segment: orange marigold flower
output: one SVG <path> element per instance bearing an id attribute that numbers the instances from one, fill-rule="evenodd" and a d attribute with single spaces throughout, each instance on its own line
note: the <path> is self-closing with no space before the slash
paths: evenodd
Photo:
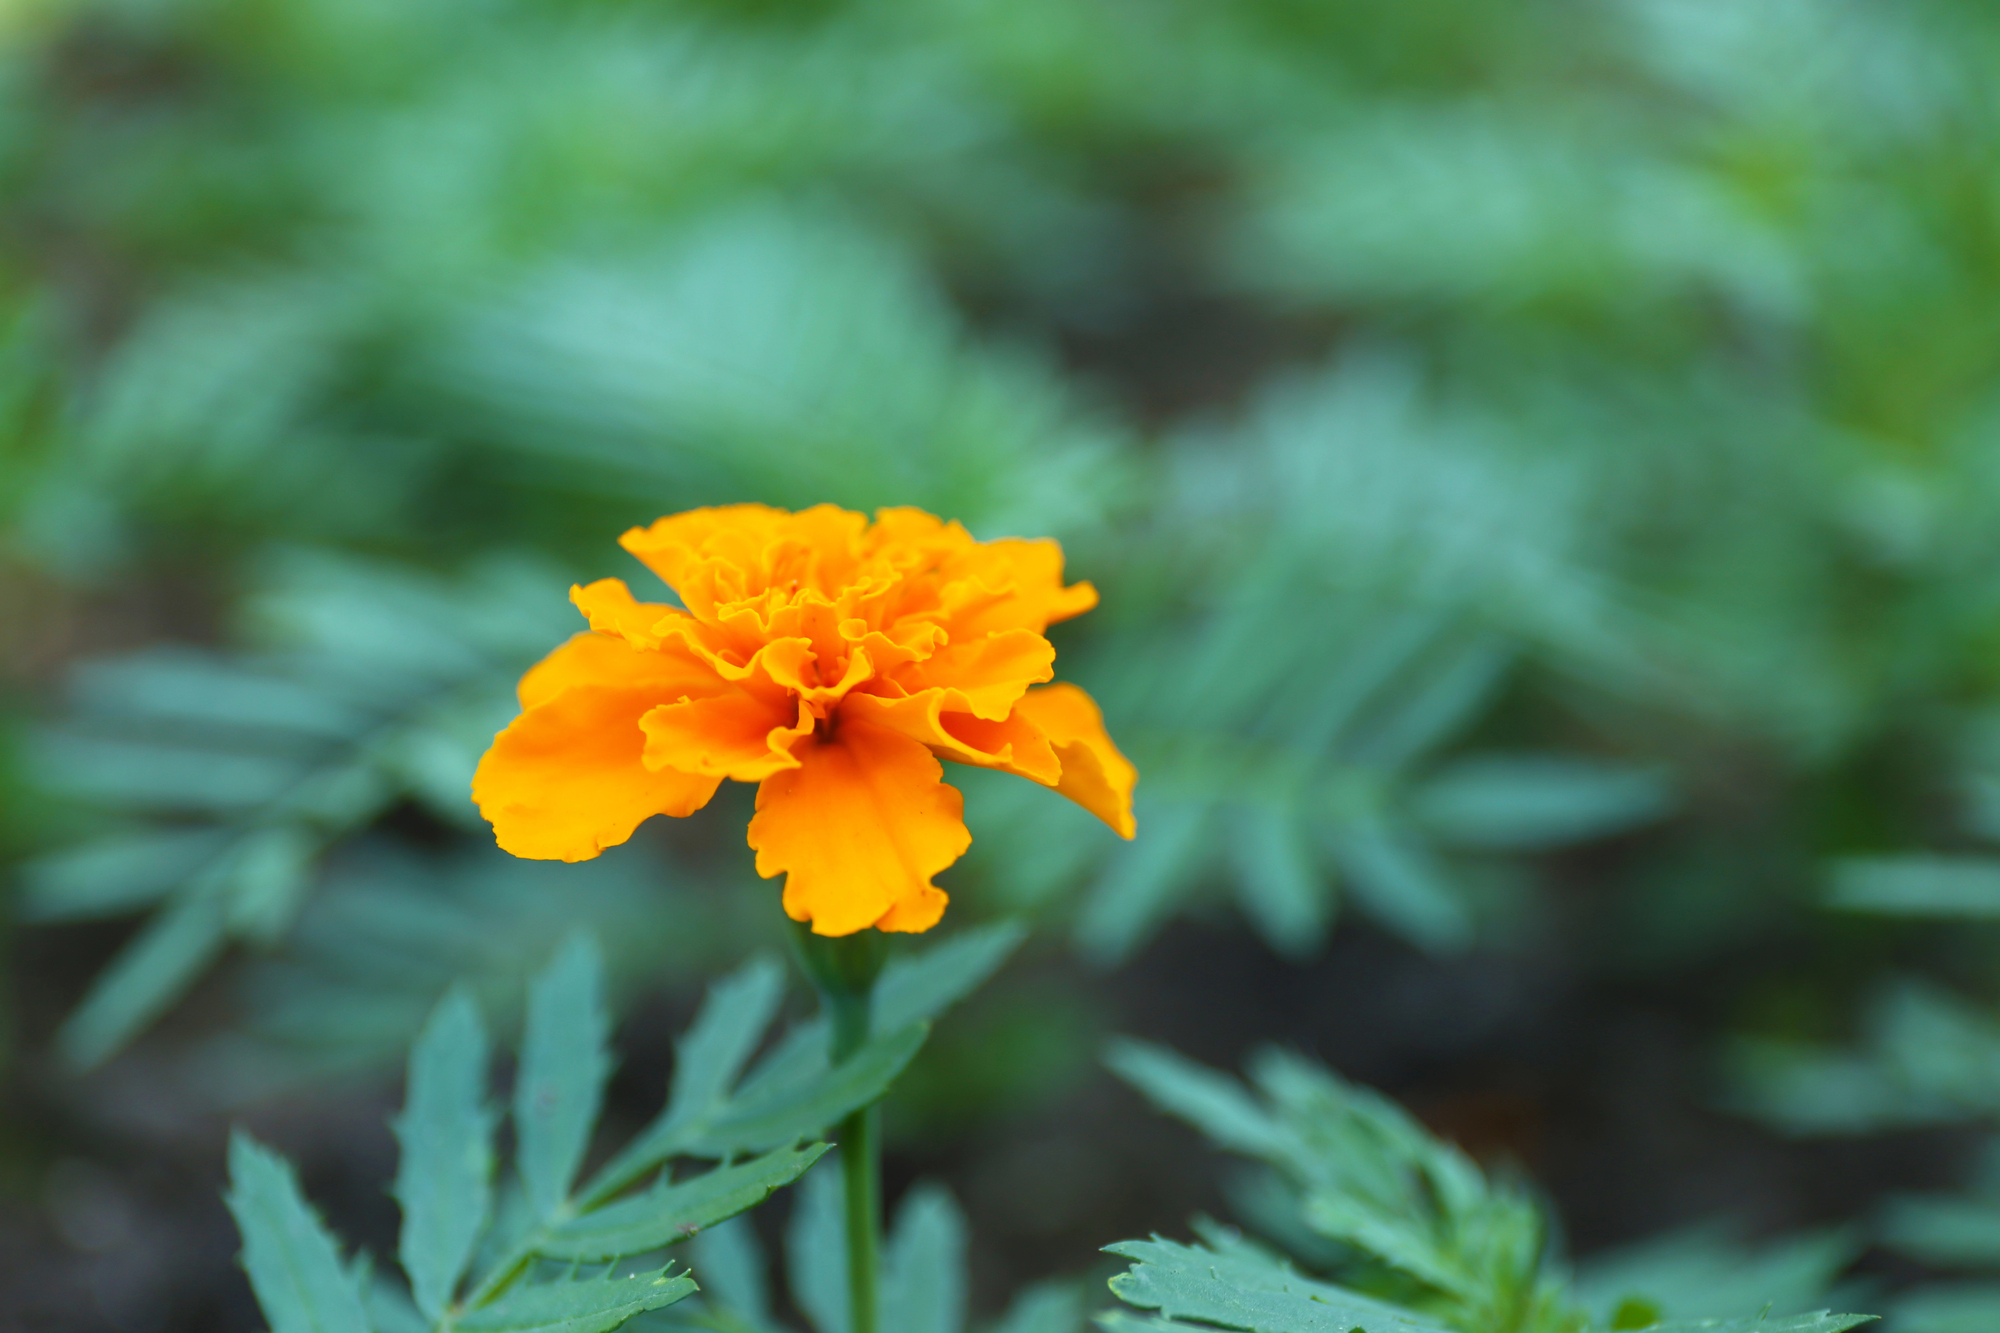
<path id="1" fill-rule="evenodd" d="M 1130 839 L 1135 770 L 1108 738 L 1095 703 L 1075 685 L 1051 684 L 1054 649 L 1043 634 L 1049 624 L 1088 611 L 1098 599 L 1090 584 L 1062 585 L 1062 551 L 1053 541 L 975 541 L 963 527 L 906 507 L 866 516 L 824 504 L 797 514 L 756 504 L 675 514 L 624 534 L 620 544 L 672 586 L 686 609 L 638 601 L 618 578 L 572 588 L 571 597 L 591 625 L 530 670 L 518 686 L 523 713 L 495 739 L 473 778 L 473 796 L 504 849 L 520 857 L 578 861 L 624 841 L 652 814 L 687 815 L 707 804 L 723 778 L 760 784 L 748 835 L 760 876 L 786 875 L 784 910 L 822 935 L 927 930 L 941 918 L 947 896 L 930 881 L 969 847 L 959 791 L 943 783 L 939 758 L 1018 774 L 1063 793 Z"/>

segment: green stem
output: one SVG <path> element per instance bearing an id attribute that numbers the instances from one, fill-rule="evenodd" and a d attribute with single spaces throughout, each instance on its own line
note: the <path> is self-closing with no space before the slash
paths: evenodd
<path id="1" fill-rule="evenodd" d="M 879 1145 L 876 1107 L 865 1107 L 850 1114 L 842 1123 L 839 1132 L 844 1183 L 849 1285 L 852 1333 L 878 1333 L 877 1275 L 879 1270 L 880 1196 Z"/>
<path id="2" fill-rule="evenodd" d="M 838 1134 L 844 1186 L 851 1333 L 879 1333 L 878 1277 L 881 1212 L 879 1128 L 876 1109 L 871 1106 L 852 1111 L 840 1124 Z M 879 932 L 869 930 L 841 938 L 814 936 L 801 924 L 794 934 L 802 964 L 820 993 L 829 1024 L 829 1059 L 837 1065 L 859 1051 L 871 1037 L 873 986 L 884 960 L 886 940 Z"/>

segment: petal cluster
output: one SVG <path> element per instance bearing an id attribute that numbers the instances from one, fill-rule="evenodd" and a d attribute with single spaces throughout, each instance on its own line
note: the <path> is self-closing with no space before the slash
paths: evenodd
<path id="1" fill-rule="evenodd" d="M 523 711 L 482 758 L 472 789 L 502 848 L 518 856 L 577 861 L 624 841 L 652 814 L 687 815 L 706 804 L 724 778 L 759 784 L 749 838 L 761 876 L 785 875 L 784 910 L 822 935 L 929 929 L 942 916 L 947 896 L 931 880 L 970 846 L 959 792 L 942 781 L 941 759 L 1014 773 L 1062 792 L 1129 839 L 1135 771 L 1107 737 L 1096 704 L 1076 686 L 1054 683 L 1048 625 L 1091 609 L 1097 594 L 1088 583 L 1063 586 L 1061 549 L 1052 541 L 976 541 L 959 525 L 907 507 L 867 516 L 825 505 L 794 513 L 755 504 L 678 513 L 624 534 L 620 543 L 676 591 L 682 606 L 640 602 L 617 578 L 572 588 L 572 599 L 591 625 L 528 672 L 518 688 Z"/>

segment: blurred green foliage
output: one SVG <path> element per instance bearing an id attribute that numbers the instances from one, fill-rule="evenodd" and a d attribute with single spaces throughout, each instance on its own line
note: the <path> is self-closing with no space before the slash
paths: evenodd
<path id="1" fill-rule="evenodd" d="M 648 834 L 592 868 L 520 866 L 487 850 L 464 786 L 522 668 L 573 628 L 565 584 L 634 570 L 610 543 L 625 526 L 707 502 L 922 504 L 986 535 L 1054 533 L 1104 605 L 1059 633 L 1063 674 L 1092 688 L 1141 771 L 1141 839 L 1125 847 L 1046 792 L 966 774 L 975 851 L 948 881 L 961 920 L 1022 913 L 1099 967 L 1126 960 L 1175 917 L 1236 912 L 1282 958 L 1312 959 L 1351 913 L 1430 953 L 1550 946 L 1554 903 L 1582 882 L 1603 906 L 1584 966 L 1640 972 L 1724 964 L 1777 935 L 1724 1051 L 1730 1104 L 1801 1135 L 1994 1119 L 2000 890 L 2000 11 L 1971 0 L 1412 0 L 1394 5 L 1098 0 L 20 0 L 0 13 L 0 848 L 15 858 L 10 931 L 115 917 L 139 923 L 54 1038 L 72 1065 L 98 1063 L 147 1030 L 232 952 L 233 1018 L 179 1033 L 180 1067 L 225 1099 L 392 1058 L 455 979 L 507 1010 L 561 927 L 594 925 L 614 976 L 713 968 L 762 935 L 769 897 L 722 817 Z"/>

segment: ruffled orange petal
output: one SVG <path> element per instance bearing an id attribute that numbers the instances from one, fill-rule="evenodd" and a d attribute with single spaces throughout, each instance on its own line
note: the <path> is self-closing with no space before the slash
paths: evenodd
<path id="1" fill-rule="evenodd" d="M 751 782 L 760 781 L 779 770 L 799 766 L 790 750 L 800 738 L 812 731 L 816 720 L 811 711 L 779 691 L 736 688 L 721 694 L 655 707 L 638 720 L 645 737 L 643 760 L 648 769 L 672 768 L 684 772 Z"/>
<path id="2" fill-rule="evenodd" d="M 1097 604 L 1096 588 L 1086 582 L 1065 587 L 1062 582 L 1063 556 L 1060 546 L 1052 540 L 1007 539 L 975 546 L 963 554 L 942 577 L 949 582 L 942 595 L 943 622 L 955 643 L 1016 627 L 1042 634 L 1050 624 L 1085 613 Z"/>
<path id="3" fill-rule="evenodd" d="M 929 930 L 940 921 L 948 903 L 948 895 L 943 891 L 930 886 L 920 894 L 900 900 L 886 913 L 874 923 L 876 930 L 893 933 L 919 933 Z"/>
<path id="4" fill-rule="evenodd" d="M 760 876 L 787 875 L 782 904 L 791 919 L 811 922 L 813 933 L 839 937 L 867 927 L 906 931 L 925 930 L 941 916 L 947 897 L 930 879 L 961 856 L 972 840 L 963 822 L 961 793 L 941 781 L 942 767 L 924 746 L 894 731 L 857 719 L 843 719 L 831 740 L 809 739 L 796 750 L 801 765 L 763 780 L 748 834 Z"/>
<path id="5" fill-rule="evenodd" d="M 757 598 L 774 589 L 837 591 L 851 579 L 867 517 L 826 504 L 793 514 L 756 503 L 701 509 L 660 519 L 648 527 L 631 529 L 619 542 L 675 589 L 690 612 L 700 619 L 713 620 L 724 607 Z"/>
<path id="6" fill-rule="evenodd" d="M 913 693 L 926 688 L 940 687 L 952 690 L 963 702 L 954 705 L 955 711 L 966 711 L 994 722 L 1006 718 L 1030 685 L 1048 681 L 1053 677 L 1054 648 L 1039 632 L 1015 628 L 968 641 L 955 641 L 923 662 L 910 664 L 895 679 Z"/>
<path id="7" fill-rule="evenodd" d="M 717 627 L 686 616 L 661 625 L 666 641 L 705 663 L 722 680 L 739 683 L 759 676 L 774 683 L 801 679 L 815 660 L 810 641 L 803 638 L 782 638 L 765 642 L 755 642 L 746 652 L 735 637 Z"/>
<path id="8" fill-rule="evenodd" d="M 651 649 L 659 647 L 663 638 L 663 627 L 674 619 L 686 619 L 686 613 L 668 605 L 638 602 L 622 579 L 604 578 L 587 585 L 573 585 L 570 594 L 571 602 L 585 615 L 594 631 L 619 636 L 636 648 Z"/>
<path id="9" fill-rule="evenodd" d="M 946 634 L 940 625 L 922 622 L 906 622 L 893 626 L 889 632 L 871 630 L 866 621 L 857 618 L 844 622 L 840 628 L 842 637 L 860 651 L 865 651 L 878 671 L 886 671 L 929 658 L 945 643 Z"/>
<path id="10" fill-rule="evenodd" d="M 890 568 L 909 570 L 933 567 L 976 548 L 978 543 L 959 521 L 941 519 L 921 509 L 904 506 L 879 508 L 859 544 L 865 556 Z"/>
<path id="11" fill-rule="evenodd" d="M 577 685 L 653 688 L 653 702 L 718 692 L 726 683 L 703 661 L 671 644 L 658 651 L 637 650 L 620 637 L 585 631 L 572 637 L 525 674 L 516 690 L 523 708 L 532 708 Z"/>
<path id="12" fill-rule="evenodd" d="M 1121 754 L 1106 733 L 1099 708 L 1084 690 L 1067 683 L 1058 683 L 1028 692 L 1016 707 L 1014 716 L 1032 723 L 1046 735 L 1063 767 L 1055 789 L 1104 821 L 1123 838 L 1131 839 L 1137 830 L 1132 811 L 1132 794 L 1137 778 L 1136 768 Z"/>
<path id="13" fill-rule="evenodd" d="M 1063 766 L 1041 729 L 1017 714 L 998 721 L 982 719 L 965 710 L 949 711 L 955 691 L 928 690 L 916 695 L 895 699 L 855 693 L 841 704 L 841 719 L 858 719 L 891 728 L 929 747 L 938 756 L 964 764 L 1001 770 L 1053 787 L 1059 781 Z"/>
<path id="14" fill-rule="evenodd" d="M 788 516 L 784 511 L 756 503 L 697 509 L 660 518 L 649 526 L 630 529 L 619 538 L 620 545 L 686 598 L 685 586 L 719 557 L 743 560 L 753 557 Z"/>
<path id="15" fill-rule="evenodd" d="M 627 840 L 638 824 L 654 814 L 688 815 L 708 803 L 720 779 L 670 770 L 650 771 L 641 760 L 645 741 L 638 718 L 659 701 L 658 689 L 575 684 L 529 708 L 497 737 L 475 771 L 471 792 L 483 815 L 493 825 L 499 847 L 519 857 L 580 861 Z"/>

